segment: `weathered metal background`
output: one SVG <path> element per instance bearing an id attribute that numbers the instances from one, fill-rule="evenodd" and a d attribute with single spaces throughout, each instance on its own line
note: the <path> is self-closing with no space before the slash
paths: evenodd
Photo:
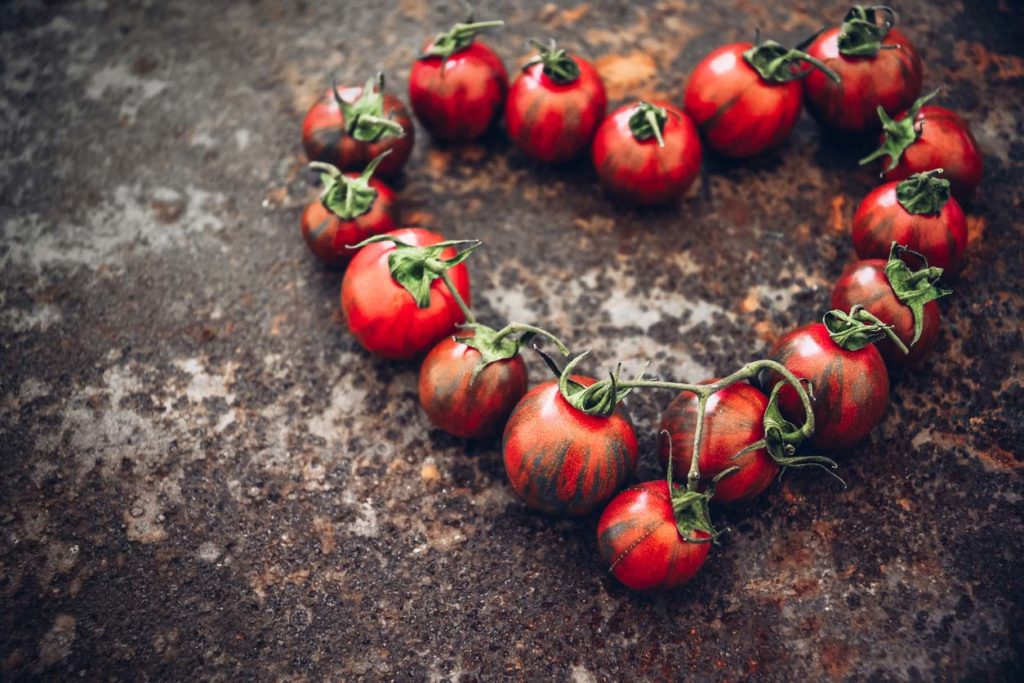
<path id="1" fill-rule="evenodd" d="M 334 72 L 346 83 L 383 67 L 399 94 L 422 38 L 460 17 L 444 2 L 22 2 L 0 6 L 2 160 L 0 166 L 0 677 L 394 679 L 571 678 L 575 681 L 674 678 L 693 680 L 1002 680 L 1023 675 L 1022 373 L 1024 12 L 1017 2 L 898 3 L 903 26 L 925 56 L 927 88 L 946 85 L 942 100 L 967 116 L 985 152 L 986 178 L 971 213 L 968 265 L 942 308 L 948 325 L 932 361 L 896 383 L 887 419 L 864 446 L 841 456 L 847 491 L 827 477 L 795 472 L 758 501 L 717 513 L 732 529 L 693 584 L 668 596 L 632 595 L 604 573 L 593 540 L 594 521 L 553 521 L 529 512 L 507 488 L 497 443 L 467 444 L 431 430 L 415 399 L 416 365 L 379 362 L 359 350 L 336 317 L 339 274 L 318 267 L 298 235 L 300 208 L 314 193 L 298 143 L 302 114 Z M 821 314 L 833 280 L 853 255 L 848 234 L 851 213 L 876 178 L 854 162 L 874 141 L 829 139 L 806 117 L 782 151 L 745 164 L 708 160 L 705 182 L 676 208 L 641 212 L 605 198 L 588 163 L 544 168 L 525 160 L 499 135 L 462 149 L 438 148 L 422 136 L 400 188 L 405 222 L 487 242 L 470 265 L 482 318 L 542 322 L 596 357 L 592 372 L 649 358 L 660 375 L 699 381 L 759 356 L 773 337 Z M 763 32 L 791 43 L 843 15 L 843 4 L 663 1 L 652 3 L 482 3 L 479 17 L 506 16 L 509 28 L 488 38 L 514 67 L 528 36 L 554 36 L 597 61 L 615 102 L 639 93 L 679 100 L 688 70 L 714 45 Z M 646 394 L 629 399 L 642 441 L 642 477 L 655 476 L 654 429 L 668 395 Z M 531 357 L 534 381 L 545 372 Z"/>

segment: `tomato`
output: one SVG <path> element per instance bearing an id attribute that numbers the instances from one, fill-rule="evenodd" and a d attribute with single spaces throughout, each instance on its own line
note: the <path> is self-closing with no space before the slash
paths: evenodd
<path id="1" fill-rule="evenodd" d="M 503 106 L 508 88 L 508 76 L 500 57 L 486 44 L 475 38 L 477 32 L 491 26 L 501 26 L 503 21 L 457 24 L 447 34 L 441 34 L 427 43 L 422 56 L 413 65 L 409 80 L 409 100 L 416 116 L 434 138 L 450 141 L 468 141 L 480 137 L 490 126 Z"/>
<path id="2" fill-rule="evenodd" d="M 777 341 L 768 357 L 780 363 L 798 377 L 808 379 L 813 387 L 815 428 L 811 443 L 822 448 L 846 448 L 859 442 L 880 422 L 888 405 L 889 379 L 883 358 L 872 343 L 854 351 L 845 349 L 832 340 L 829 329 L 823 323 L 814 323 L 794 330 Z M 787 384 L 779 392 L 779 406 L 784 416 L 792 422 L 802 422 L 804 409 L 795 390 Z M 774 386 L 782 377 L 770 372 L 766 387 Z"/>
<path id="3" fill-rule="evenodd" d="M 620 493 L 608 504 L 600 518 L 597 529 L 597 540 L 600 553 L 611 574 L 631 589 L 643 591 L 678 587 L 694 578 L 706 560 L 710 550 L 711 542 L 687 542 L 679 532 L 667 481 L 657 480 L 630 487 Z M 700 529 L 690 529 L 689 537 L 695 539 L 710 539 L 711 535 Z"/>
<path id="4" fill-rule="evenodd" d="M 403 168 L 412 152 L 415 134 L 413 123 L 405 106 L 398 98 L 381 92 L 383 88 L 383 77 L 369 80 L 364 87 L 347 87 L 336 90 L 330 89 L 310 108 L 303 122 L 303 146 L 310 160 L 330 163 L 344 170 L 361 170 L 372 160 L 388 149 L 393 152 L 380 164 L 379 174 L 393 177 Z M 343 114 L 339 99 L 345 104 L 349 115 Z M 347 128 L 355 120 L 354 127 Z"/>
<path id="5" fill-rule="evenodd" d="M 919 95 L 923 79 L 922 61 L 916 49 L 904 34 L 892 27 L 896 16 L 887 8 L 864 8 L 856 5 L 849 11 L 841 27 L 828 29 L 820 34 L 807 49 L 807 53 L 822 62 L 840 76 L 841 80 L 838 84 L 819 72 L 810 72 L 803 81 L 808 110 L 821 123 L 845 132 L 863 132 L 878 129 L 879 123 L 876 111 L 880 106 L 891 115 L 908 108 Z M 877 22 L 876 9 L 885 14 L 881 26 Z"/>
<path id="6" fill-rule="evenodd" d="M 372 353 L 390 359 L 407 360 L 423 354 L 445 336 L 450 335 L 466 316 L 441 278 L 432 279 L 422 293 L 424 307 L 419 307 L 416 297 L 395 278 L 389 263 L 392 255 L 401 248 L 391 242 L 374 242 L 361 248 L 352 259 L 342 281 L 341 292 L 341 307 L 349 329 L 363 347 Z M 441 235 L 419 228 L 403 228 L 386 234 L 412 247 L 429 247 L 443 242 Z M 447 272 L 459 295 L 468 303 L 470 299 L 470 285 L 468 272 L 464 264 L 458 263 Z M 448 246 L 437 257 L 446 260 L 457 257 L 455 249 Z"/>
<path id="7" fill-rule="evenodd" d="M 607 97 L 601 77 L 589 61 L 556 48 L 553 42 L 548 48 L 538 44 L 539 57 L 529 62 L 511 85 L 506 103 L 505 120 L 508 134 L 515 145 L 530 157 L 547 162 L 564 162 L 573 158 L 589 145 L 606 111 Z"/>
<path id="8" fill-rule="evenodd" d="M 763 422 L 769 399 L 760 391 L 746 382 L 728 386 L 712 395 L 707 401 L 698 462 L 702 482 L 706 483 L 729 468 L 739 466 L 739 471 L 725 477 L 718 482 L 713 500 L 720 502 L 746 501 L 753 498 L 767 488 L 781 468 L 765 448 L 750 451 L 735 460 L 731 459 L 749 446 L 765 437 Z M 667 431 L 670 438 L 660 440 L 660 457 L 663 465 L 667 465 L 671 451 L 675 478 L 685 482 L 692 460 L 698 401 L 696 395 L 683 391 L 671 402 L 662 417 L 660 431 Z M 718 380 L 707 380 L 707 384 Z"/>
<path id="9" fill-rule="evenodd" d="M 618 109 L 601 123 L 594 140 L 592 157 L 598 175 L 612 192 L 633 202 L 646 205 L 657 204 L 680 198 L 699 173 L 701 158 L 701 144 L 696 128 L 687 116 L 670 105 L 662 103 L 653 104 L 641 101 Z"/>
<path id="10" fill-rule="evenodd" d="M 930 264 L 953 273 L 960 269 L 968 238 L 966 219 L 958 201 L 950 195 L 950 182 L 930 174 L 921 174 L 900 182 L 889 182 L 873 190 L 860 204 L 854 216 L 852 226 L 852 238 L 857 255 L 862 259 L 883 258 L 889 254 L 892 243 L 896 242 L 924 256 Z"/>
<path id="11" fill-rule="evenodd" d="M 689 77 L 684 94 L 684 109 L 693 119 L 709 147 L 721 155 L 737 158 L 754 156 L 779 145 L 787 138 L 798 120 L 802 108 L 803 88 L 797 80 L 808 75 L 809 71 L 801 67 L 801 63 L 808 63 L 823 69 L 825 76 L 830 74 L 829 69 L 799 50 L 788 50 L 773 40 L 756 46 L 748 42 L 733 43 L 715 49 L 696 66 Z"/>
<path id="12" fill-rule="evenodd" d="M 597 509 L 611 498 L 635 472 L 638 456 L 638 444 L 628 412 L 619 404 L 608 417 L 589 415 L 571 406 L 560 393 L 558 380 L 551 380 L 536 387 L 525 395 L 515 408 L 506 426 L 503 437 L 503 455 L 506 472 L 516 494 L 530 506 L 547 514 L 586 515 Z M 571 379 L 584 387 L 593 384 L 594 379 L 575 376 Z"/>

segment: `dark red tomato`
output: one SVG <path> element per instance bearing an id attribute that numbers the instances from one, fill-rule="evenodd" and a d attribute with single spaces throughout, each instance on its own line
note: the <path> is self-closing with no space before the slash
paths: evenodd
<path id="1" fill-rule="evenodd" d="M 699 135 L 691 120 L 676 108 L 664 103 L 639 102 L 616 109 L 598 128 L 593 147 L 593 161 L 599 177 L 613 193 L 638 204 L 653 205 L 680 198 L 698 175 L 702 156 Z"/>
<path id="2" fill-rule="evenodd" d="M 513 489 L 528 505 L 547 514 L 588 515 L 607 502 L 635 472 L 638 455 L 638 445 L 630 417 L 621 403 L 609 417 L 588 415 L 569 404 L 560 393 L 557 380 L 551 380 L 536 387 L 524 396 L 513 412 L 504 431 L 503 452 L 505 468 Z M 592 378 L 572 377 L 574 381 L 586 387 L 594 383 Z"/>
<path id="3" fill-rule="evenodd" d="M 883 358 L 873 344 L 856 351 L 849 351 L 834 343 L 825 324 L 814 323 L 790 332 L 775 344 L 769 358 L 780 363 L 798 377 L 808 379 L 813 384 L 815 431 L 811 443 L 821 448 L 847 448 L 859 442 L 880 422 L 888 405 L 889 379 Z M 802 405 L 795 390 L 787 385 L 779 392 L 779 406 L 786 419 L 800 425 L 804 418 Z M 771 372 L 766 387 L 773 387 L 782 378 Z"/>
<path id="4" fill-rule="evenodd" d="M 344 267 L 356 252 L 346 246 L 360 242 L 370 236 L 395 230 L 395 193 L 381 181 L 370 177 L 368 184 L 377 191 L 377 197 L 369 211 L 350 220 L 343 220 L 326 209 L 319 199 L 310 202 L 302 214 L 301 223 L 302 235 L 310 249 L 322 262 L 333 267 Z M 358 178 L 358 174 L 348 172 L 347 177 Z"/>
<path id="5" fill-rule="evenodd" d="M 930 265 L 940 267 L 952 274 L 959 270 L 966 247 L 968 234 L 966 220 L 960 205 L 955 198 L 949 198 L 938 212 L 918 214 L 909 212 L 898 200 L 897 192 L 898 182 L 889 182 L 875 189 L 861 202 L 854 216 L 852 226 L 852 237 L 857 256 L 862 259 L 887 257 L 894 241 L 924 256 Z"/>
<path id="6" fill-rule="evenodd" d="M 501 431 L 508 417 L 527 390 L 527 369 L 521 354 L 489 363 L 474 377 L 474 373 L 481 360 L 481 352 L 449 336 L 437 344 L 426 357 L 421 367 L 419 379 L 419 396 L 421 405 L 433 423 L 448 434 L 468 438 L 479 438 L 493 435 Z M 461 338 L 473 336 L 473 329 L 456 334 Z"/>
<path id="7" fill-rule="evenodd" d="M 779 471 L 779 466 L 765 449 L 758 449 L 733 460 L 741 451 L 764 437 L 763 419 L 769 401 L 764 394 L 749 384 L 739 382 L 713 394 L 707 401 L 699 458 L 699 466 L 702 482 L 707 483 L 717 475 L 733 466 L 739 466 L 739 471 L 725 477 L 717 483 L 713 500 L 720 502 L 746 501 L 753 498 L 766 489 Z M 682 392 L 671 402 L 662 417 L 660 429 L 669 433 L 670 439 L 660 439 L 660 456 L 663 466 L 667 466 L 670 451 L 673 458 L 673 478 L 685 482 L 692 460 L 698 401 L 694 393 Z M 717 381 L 709 379 L 705 384 Z"/>
<path id="8" fill-rule="evenodd" d="M 420 309 L 413 296 L 393 278 L 389 268 L 389 256 L 395 248 L 391 242 L 376 242 L 361 248 L 352 259 L 342 281 L 341 292 L 341 308 L 350 330 L 363 347 L 375 354 L 389 359 L 406 360 L 422 355 L 444 337 L 453 333 L 457 325 L 464 322 L 464 316 L 455 299 L 440 278 L 431 283 L 430 306 Z M 444 241 L 440 235 L 420 228 L 404 228 L 387 233 L 404 243 L 414 246 L 429 246 Z M 468 305 L 471 299 L 469 276 L 465 264 L 459 264 L 448 271 L 456 288 Z M 453 247 L 441 253 L 441 259 L 449 259 L 457 254 Z"/>
<path id="9" fill-rule="evenodd" d="M 893 330 L 910 351 L 906 355 L 888 337 L 875 343 L 889 368 L 894 369 L 913 365 L 925 357 L 935 345 L 940 327 L 940 313 L 937 303 L 933 300 L 924 305 L 921 337 L 912 345 L 916 323 L 911 308 L 898 299 L 885 272 L 887 261 L 883 259 L 861 260 L 850 265 L 837 282 L 832 292 L 832 307 L 846 311 L 855 305 L 860 305 L 883 322 L 893 326 Z"/>
<path id="10" fill-rule="evenodd" d="M 607 98 L 602 79 L 592 64 L 581 57 L 571 55 L 553 48 L 541 50 L 539 61 L 528 64 L 511 85 L 506 104 L 505 119 L 508 135 L 518 148 L 531 157 L 545 162 L 565 162 L 575 157 L 589 145 L 606 112 Z"/>
<path id="11" fill-rule="evenodd" d="M 711 542 L 686 542 L 678 530 L 667 481 L 657 480 L 630 487 L 618 494 L 605 509 L 598 523 L 597 534 L 598 547 L 603 560 L 609 567 L 609 572 L 629 588 L 642 591 L 675 588 L 693 579 L 704 563 L 710 550 Z M 691 534 L 693 539 L 706 539 L 711 535 L 701 530 L 693 530 Z"/>
<path id="12" fill-rule="evenodd" d="M 394 176 L 403 168 L 411 154 L 414 142 L 414 126 L 405 105 L 397 98 L 389 94 L 383 94 L 383 116 L 401 125 L 405 134 L 397 137 L 385 137 L 376 142 L 361 142 L 345 132 L 346 125 L 332 88 L 328 90 L 310 109 L 303 122 L 303 145 L 309 159 L 333 164 L 343 170 L 361 170 L 372 160 L 388 149 L 393 151 L 379 164 L 378 173 L 387 176 Z M 340 97 L 346 102 L 355 103 L 363 93 L 364 87 L 353 87 L 339 88 Z"/>

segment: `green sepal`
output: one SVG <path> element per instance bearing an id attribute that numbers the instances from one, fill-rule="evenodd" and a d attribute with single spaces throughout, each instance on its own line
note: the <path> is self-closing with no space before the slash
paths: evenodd
<path id="1" fill-rule="evenodd" d="M 310 162 L 310 168 L 321 171 L 321 178 L 323 189 L 320 195 L 320 201 L 326 209 L 343 220 L 350 220 L 367 213 L 371 210 L 379 192 L 368 183 L 380 162 L 393 150 L 386 150 L 370 162 L 358 177 L 352 178 L 345 175 L 335 166 L 322 162 Z"/>
<path id="2" fill-rule="evenodd" d="M 897 199 L 901 206 L 909 213 L 917 215 L 930 215 L 939 213 L 948 201 L 951 195 L 951 182 L 937 176 L 945 170 L 940 168 L 911 175 L 897 185 L 896 190 Z"/>
<path id="3" fill-rule="evenodd" d="M 773 40 L 767 40 L 750 48 L 743 53 L 744 60 L 768 83 L 782 83 L 802 79 L 810 73 L 809 69 L 798 69 L 799 63 L 807 63 L 822 71 L 825 75 L 837 83 L 841 82 L 841 77 L 821 61 L 799 49 L 790 49 Z"/>
<path id="4" fill-rule="evenodd" d="M 928 302 L 951 294 L 952 290 L 935 284 L 943 273 L 943 268 L 929 267 L 924 256 L 893 242 L 891 248 L 889 259 L 885 267 L 885 273 L 891 287 L 899 301 L 911 309 L 914 317 L 914 337 L 910 344 L 912 347 L 919 339 L 923 329 L 924 314 L 923 309 Z M 920 258 L 924 265 L 920 270 L 912 270 L 902 258 L 903 254 L 911 254 Z"/>
<path id="5" fill-rule="evenodd" d="M 438 57 L 446 60 L 454 54 L 467 48 L 474 40 L 476 36 L 485 29 L 504 26 L 505 21 L 499 20 L 480 22 L 473 22 L 469 19 L 466 23 L 455 23 L 449 31 L 437 34 L 434 40 L 421 56 L 421 58 Z"/>
<path id="6" fill-rule="evenodd" d="M 876 110 L 881 121 L 884 135 L 882 145 L 873 152 L 859 161 L 859 165 L 864 165 L 884 156 L 888 155 L 890 159 L 884 170 L 889 172 L 898 165 L 904 151 L 917 140 L 921 133 L 922 125 L 914 122 L 922 106 L 934 97 L 942 89 L 937 89 L 918 99 L 912 104 L 905 117 L 899 120 L 892 119 L 881 105 Z"/>
<path id="7" fill-rule="evenodd" d="M 560 339 L 546 330 L 529 325 L 513 322 L 499 330 L 477 323 L 464 324 L 459 327 L 474 330 L 474 335 L 462 337 L 456 335 L 455 340 L 477 350 L 481 356 L 481 360 L 474 369 L 470 382 L 488 365 L 495 362 L 512 358 L 519 354 L 523 346 L 529 343 L 538 335 L 552 340 L 563 355 L 568 356 L 571 352 Z M 538 349 L 549 365 L 553 367 L 553 361 Z M 561 374 L 555 367 L 556 375 Z"/>
<path id="8" fill-rule="evenodd" d="M 668 119 L 668 113 L 666 109 L 645 101 L 638 101 L 633 114 L 629 117 L 628 124 L 633 137 L 638 141 L 643 141 L 653 138 L 657 139 L 659 147 L 664 147 L 663 131 Z"/>
<path id="9" fill-rule="evenodd" d="M 712 543 L 722 533 L 715 528 L 710 515 L 709 502 L 713 497 L 717 483 L 722 479 L 738 472 L 741 468 L 734 466 L 726 469 L 713 478 L 704 491 L 691 490 L 673 481 L 673 458 L 670 447 L 666 477 L 677 530 L 683 540 L 689 543 Z M 706 538 L 693 538 L 692 533 L 698 530 L 710 535 Z"/>
<path id="10" fill-rule="evenodd" d="M 401 124 L 386 117 L 384 111 L 384 73 L 379 73 L 374 77 L 368 79 L 359 97 L 355 102 L 350 103 L 342 99 L 336 83 L 333 86 L 334 98 L 342 112 L 346 126 L 345 132 L 354 139 L 362 142 L 375 143 L 387 138 L 404 136 L 405 132 Z"/>
<path id="11" fill-rule="evenodd" d="M 829 310 L 823 317 L 823 321 L 830 334 L 831 339 L 840 347 L 850 351 L 857 351 L 875 342 L 887 337 L 895 343 L 905 354 L 909 352 L 906 346 L 894 331 L 892 325 L 885 323 L 865 309 L 860 305 L 854 305 L 848 313 L 838 309 Z"/>
<path id="12" fill-rule="evenodd" d="M 527 43 L 538 51 L 538 55 L 524 64 L 523 69 L 527 69 L 532 66 L 539 63 L 543 64 L 543 72 L 558 84 L 566 85 L 578 80 L 580 73 L 579 64 L 563 49 L 559 48 L 553 38 L 546 45 L 535 39 L 530 39 Z"/>
<path id="13" fill-rule="evenodd" d="M 568 403 L 585 414 L 603 417 L 611 416 L 618 403 L 630 393 L 632 389 L 618 387 L 622 366 L 620 362 L 615 371 L 609 373 L 609 379 L 598 381 L 586 388 L 570 378 L 576 366 L 591 352 L 589 348 L 571 360 L 561 372 L 559 376 L 559 391 Z M 643 366 L 635 380 L 642 380 L 649 362 Z"/>
<path id="14" fill-rule="evenodd" d="M 891 8 L 883 6 L 852 6 L 848 12 L 841 26 L 837 41 L 840 53 L 846 56 L 864 56 L 873 57 L 882 49 L 892 49 L 882 43 L 889 31 L 896 23 L 896 14 Z M 878 24 L 876 11 L 880 11 L 884 15 L 883 24 Z"/>

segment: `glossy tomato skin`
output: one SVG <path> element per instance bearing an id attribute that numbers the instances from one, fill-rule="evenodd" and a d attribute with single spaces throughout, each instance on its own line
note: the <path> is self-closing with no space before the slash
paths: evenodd
<path id="1" fill-rule="evenodd" d="M 798 80 L 781 83 L 767 82 L 744 58 L 743 53 L 754 46 L 750 43 L 741 42 L 722 46 L 711 52 L 695 67 L 688 80 L 684 95 L 684 109 L 692 118 L 709 148 L 721 155 L 734 158 L 752 157 L 778 146 L 788 137 L 800 116 L 803 98 L 803 87 Z"/>
<path id="2" fill-rule="evenodd" d="M 304 239 L 315 256 L 329 266 L 339 268 L 345 266 L 356 252 L 346 247 L 374 235 L 395 230 L 395 193 L 382 182 L 372 177 L 368 182 L 378 193 L 373 205 L 369 211 L 351 220 L 343 220 L 326 209 L 318 198 L 308 204 L 302 215 L 300 227 Z M 351 178 L 358 174 L 348 173 Z"/>
<path id="3" fill-rule="evenodd" d="M 951 197 L 937 214 L 911 214 L 898 202 L 896 190 L 899 182 L 890 182 L 880 186 L 867 195 L 858 208 L 854 216 L 852 226 L 852 237 L 857 256 L 862 259 L 887 258 L 893 241 L 923 255 L 931 266 L 939 267 L 952 274 L 960 269 L 968 238 L 967 223 L 962 209 L 955 197 Z"/>
<path id="4" fill-rule="evenodd" d="M 820 448 L 837 449 L 853 446 L 867 435 L 881 420 L 887 408 L 889 393 L 889 377 L 883 358 L 873 344 L 856 351 L 845 350 L 832 341 L 824 324 L 814 323 L 794 330 L 776 342 L 768 357 L 785 367 L 798 377 L 809 380 L 813 384 L 815 431 L 810 443 Z M 788 384 L 779 393 L 779 406 L 784 416 L 796 425 L 803 424 L 804 412 L 796 391 Z M 769 372 L 765 390 L 773 387 L 782 377 Z"/>
<path id="5" fill-rule="evenodd" d="M 516 494 L 530 506 L 547 514 L 580 516 L 589 514 L 611 499 L 635 471 L 638 457 L 638 445 L 630 417 L 621 403 L 609 417 L 590 416 L 571 406 L 560 394 L 556 379 L 532 388 L 517 405 L 507 423 L 503 437 L 503 455 L 506 472 Z M 583 377 L 573 377 L 574 381 L 588 387 L 595 380 Z"/>
<path id="6" fill-rule="evenodd" d="M 580 70 L 580 76 L 572 83 L 560 84 L 545 74 L 541 63 L 529 66 L 515 79 L 510 88 L 506 104 L 505 119 L 508 135 L 515 145 L 529 156 L 541 161 L 560 163 L 574 158 L 589 145 L 606 112 L 607 98 L 603 82 L 595 67 L 587 60 L 573 55 Z"/>
<path id="7" fill-rule="evenodd" d="M 426 356 L 420 370 L 419 383 L 419 396 L 421 405 L 433 423 L 447 433 L 464 438 L 479 438 L 495 435 L 502 430 L 511 412 L 526 392 L 528 379 L 526 366 L 521 354 L 487 364 L 474 379 L 473 374 L 481 359 L 480 351 L 448 336 L 437 344 Z M 472 330 L 456 334 L 462 338 L 473 335 Z"/>
<path id="8" fill-rule="evenodd" d="M 699 135 L 690 118 L 671 105 L 655 101 L 656 106 L 664 107 L 669 114 L 662 135 L 666 146 L 660 147 L 656 138 L 637 140 L 630 129 L 629 120 L 636 111 L 636 104 L 627 105 L 618 109 L 602 122 L 594 139 L 592 155 L 594 164 L 600 178 L 613 193 L 637 204 L 654 205 L 680 198 L 687 190 L 699 173 L 702 155 Z"/>
<path id="9" fill-rule="evenodd" d="M 957 114 L 943 107 L 934 105 L 923 105 L 914 119 L 915 126 L 921 129 L 917 139 L 905 148 L 896 167 L 884 172 L 884 179 L 894 181 L 902 180 L 913 174 L 940 168 L 944 171 L 940 177 L 949 180 L 954 197 L 961 203 L 969 201 L 980 183 L 983 172 L 983 159 L 976 140 L 967 123 Z M 886 166 L 889 162 L 889 156 L 884 156 L 881 161 Z M 903 112 L 896 120 L 906 119 L 907 112 Z"/>
<path id="10" fill-rule="evenodd" d="M 906 355 L 888 338 L 875 343 L 890 370 L 907 367 L 916 364 L 929 354 L 937 341 L 940 328 L 940 314 L 938 306 L 934 300 L 927 303 L 923 309 L 922 333 L 916 344 L 911 346 L 914 334 L 914 318 L 912 310 L 899 300 L 893 290 L 885 273 L 886 259 L 870 259 L 856 262 L 850 265 L 836 283 L 832 295 L 832 308 L 848 311 L 854 305 L 860 305 L 885 323 L 893 325 L 893 330 L 911 351 Z"/>
<path id="11" fill-rule="evenodd" d="M 390 242 L 371 243 L 360 249 L 352 259 L 342 281 L 341 294 L 341 307 L 349 329 L 364 348 L 381 357 L 398 360 L 408 360 L 422 355 L 444 337 L 454 332 L 457 325 L 464 322 L 464 317 L 456 301 L 440 278 L 432 282 L 430 306 L 419 309 L 411 294 L 394 280 L 389 269 L 388 258 L 395 246 Z M 388 233 L 401 241 L 414 246 L 428 246 L 444 241 L 440 235 L 420 228 L 404 228 Z M 471 300 L 469 276 L 465 264 L 459 264 L 448 271 L 455 286 L 468 305 Z M 441 256 L 446 259 L 456 256 L 455 248 L 447 248 Z"/>
<path id="12" fill-rule="evenodd" d="M 402 136 L 385 138 L 375 143 L 361 142 L 346 134 L 344 118 L 340 108 L 335 100 L 333 90 L 329 89 L 310 109 L 303 122 L 303 145 L 309 160 L 330 163 L 343 170 L 361 171 L 371 160 L 390 148 L 393 152 L 383 159 L 376 171 L 378 175 L 393 177 L 403 168 L 411 154 L 414 143 L 415 132 L 412 120 L 404 104 L 397 97 L 384 93 L 384 114 L 401 125 L 406 133 Z M 355 102 L 362 93 L 363 87 L 339 88 L 340 97 L 347 102 Z"/>
<path id="13" fill-rule="evenodd" d="M 747 383 L 737 383 L 717 392 L 708 399 L 699 455 L 699 463 L 702 482 L 706 484 L 715 476 L 733 466 L 739 466 L 740 470 L 720 480 L 716 486 L 713 500 L 724 503 L 750 500 L 768 487 L 779 471 L 779 466 L 764 448 L 749 452 L 733 461 L 732 457 L 764 437 L 763 418 L 769 399 L 760 391 Z M 682 392 L 671 402 L 662 417 L 660 431 L 668 431 L 671 439 L 659 438 L 659 453 L 663 466 L 667 466 L 671 443 L 674 479 L 685 482 L 692 460 L 698 402 L 694 393 Z"/>
<path id="14" fill-rule="evenodd" d="M 659 480 L 646 482 L 626 489 L 613 498 L 600 517 L 597 529 L 597 539 L 600 554 L 610 573 L 629 588 L 640 591 L 662 590 L 678 587 L 694 578 L 707 558 L 712 543 L 694 543 L 685 541 L 678 531 L 667 482 Z M 708 538 L 710 534 L 694 529 L 692 538 Z"/>
<path id="15" fill-rule="evenodd" d="M 447 141 L 468 141 L 476 139 L 485 133 L 503 107 L 508 89 L 508 74 L 500 58 L 489 46 L 479 40 L 474 40 L 468 47 L 454 53 L 445 60 L 439 56 L 431 56 L 418 59 L 412 67 L 409 84 L 409 98 L 414 114 L 435 139 Z"/>
<path id="16" fill-rule="evenodd" d="M 856 133 L 877 130 L 882 126 L 876 108 L 881 105 L 889 115 L 894 115 L 910 107 L 920 93 L 923 79 L 923 68 L 919 54 L 907 37 L 896 29 L 890 29 L 881 43 L 894 47 L 879 50 L 875 56 L 848 56 L 840 54 L 838 44 L 839 28 L 831 28 L 820 34 L 807 49 L 807 53 L 823 62 L 840 76 L 842 82 L 836 83 L 819 70 L 814 69 L 802 80 L 809 112 L 820 122 L 844 132 Z"/>

